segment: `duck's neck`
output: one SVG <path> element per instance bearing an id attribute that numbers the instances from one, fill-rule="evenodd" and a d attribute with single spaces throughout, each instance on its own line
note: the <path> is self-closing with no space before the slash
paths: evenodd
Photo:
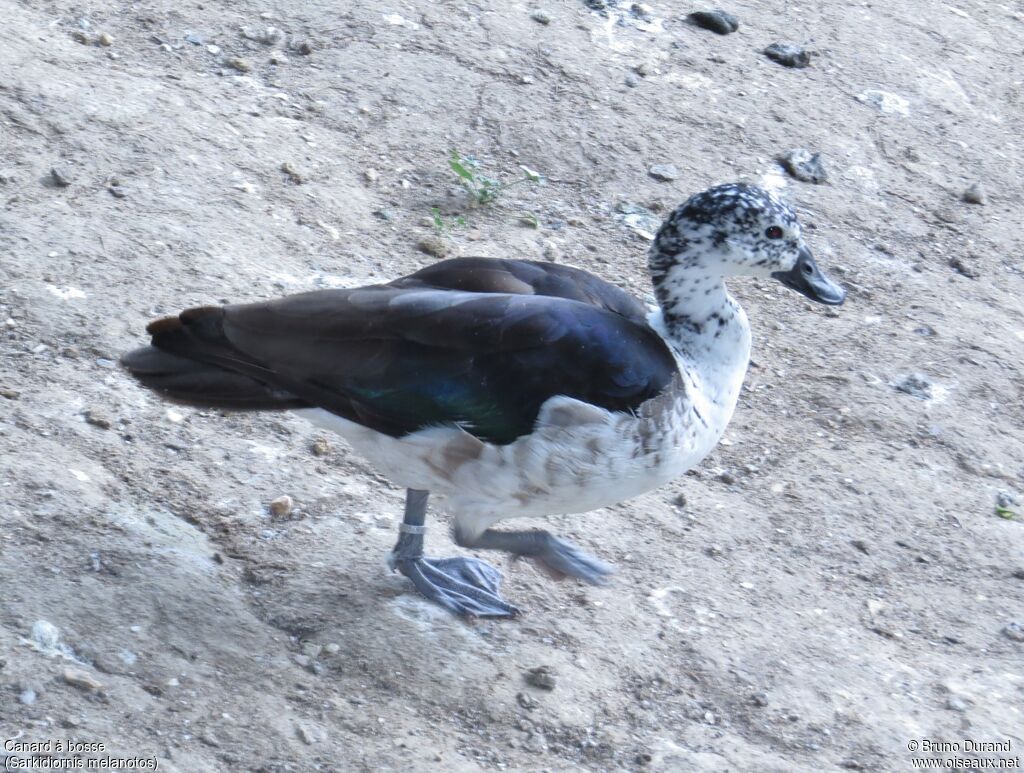
<path id="1" fill-rule="evenodd" d="M 701 379 L 701 388 L 709 399 L 732 412 L 749 362 L 751 339 L 749 325 L 744 311 L 728 292 L 722 276 L 698 260 L 687 264 L 651 254 L 651 271 L 655 294 L 660 308 L 660 332 L 689 370 L 695 370 Z"/>

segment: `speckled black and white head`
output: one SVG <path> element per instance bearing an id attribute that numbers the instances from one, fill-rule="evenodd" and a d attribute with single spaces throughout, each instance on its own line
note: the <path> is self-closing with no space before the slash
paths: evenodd
<path id="1" fill-rule="evenodd" d="M 801 227 L 793 209 L 771 192 L 756 186 L 741 184 L 730 184 L 713 187 L 691 197 L 670 214 L 658 232 L 650 250 L 649 263 L 655 289 L 664 308 L 697 294 L 699 287 L 720 284 L 721 278 L 739 275 L 773 277 L 815 301 L 833 305 L 842 303 L 846 293 L 821 273 L 802 238 Z"/>

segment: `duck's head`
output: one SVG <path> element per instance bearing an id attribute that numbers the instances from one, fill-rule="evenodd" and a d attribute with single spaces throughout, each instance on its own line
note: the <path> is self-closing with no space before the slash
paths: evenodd
<path id="1" fill-rule="evenodd" d="M 828 305 L 838 305 L 844 301 L 845 291 L 821 272 L 801 235 L 801 228 L 793 209 L 772 193 L 760 187 L 743 184 L 728 184 L 714 187 L 694 195 L 673 211 L 657 233 L 650 252 L 650 267 L 656 284 L 664 280 L 672 281 L 676 274 L 680 282 L 697 274 L 722 277 L 743 275 L 774 278 L 811 299 Z"/>

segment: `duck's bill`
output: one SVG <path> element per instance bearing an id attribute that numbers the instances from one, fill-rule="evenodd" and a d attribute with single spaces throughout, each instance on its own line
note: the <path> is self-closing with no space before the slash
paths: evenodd
<path id="1" fill-rule="evenodd" d="M 797 291 L 814 301 L 829 305 L 839 305 L 844 302 L 846 291 L 823 274 L 818 267 L 809 249 L 805 246 L 801 246 L 797 261 L 791 270 L 783 272 L 775 272 L 771 275 L 788 287 Z"/>

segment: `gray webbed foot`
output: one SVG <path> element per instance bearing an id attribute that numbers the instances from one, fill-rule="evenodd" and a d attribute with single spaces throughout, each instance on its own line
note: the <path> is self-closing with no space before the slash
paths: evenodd
<path id="1" fill-rule="evenodd" d="M 537 561 L 545 569 L 557 577 L 572 577 L 594 585 L 603 585 L 614 571 L 612 566 L 586 553 L 568 541 L 558 538 L 543 530 L 521 531 L 502 531 L 487 529 L 474 539 L 469 539 L 456 528 L 454 534 L 456 542 L 462 546 L 470 548 L 500 550 Z"/>
<path id="2" fill-rule="evenodd" d="M 508 618 L 519 614 L 518 608 L 502 599 L 497 591 L 502 577 L 496 568 L 475 558 L 461 557 L 442 559 L 427 559 L 423 554 L 425 528 L 424 523 L 429 493 L 425 491 L 408 489 L 406 500 L 406 507 L 398 541 L 388 559 L 389 566 L 409 578 L 423 596 L 460 616 L 473 617 Z"/>
<path id="3" fill-rule="evenodd" d="M 591 585 L 605 585 L 608 581 L 608 577 L 615 572 L 614 567 L 586 553 L 570 542 L 548 535 L 549 538 L 537 554 L 530 556 L 557 574 L 579 579 Z"/>
<path id="4" fill-rule="evenodd" d="M 508 618 L 519 614 L 518 608 L 502 599 L 498 593 L 501 574 L 496 568 L 478 559 L 467 557 L 437 559 L 419 558 L 399 558 L 394 561 L 394 568 L 410 579 L 421 595 L 458 615 L 468 617 Z"/>

